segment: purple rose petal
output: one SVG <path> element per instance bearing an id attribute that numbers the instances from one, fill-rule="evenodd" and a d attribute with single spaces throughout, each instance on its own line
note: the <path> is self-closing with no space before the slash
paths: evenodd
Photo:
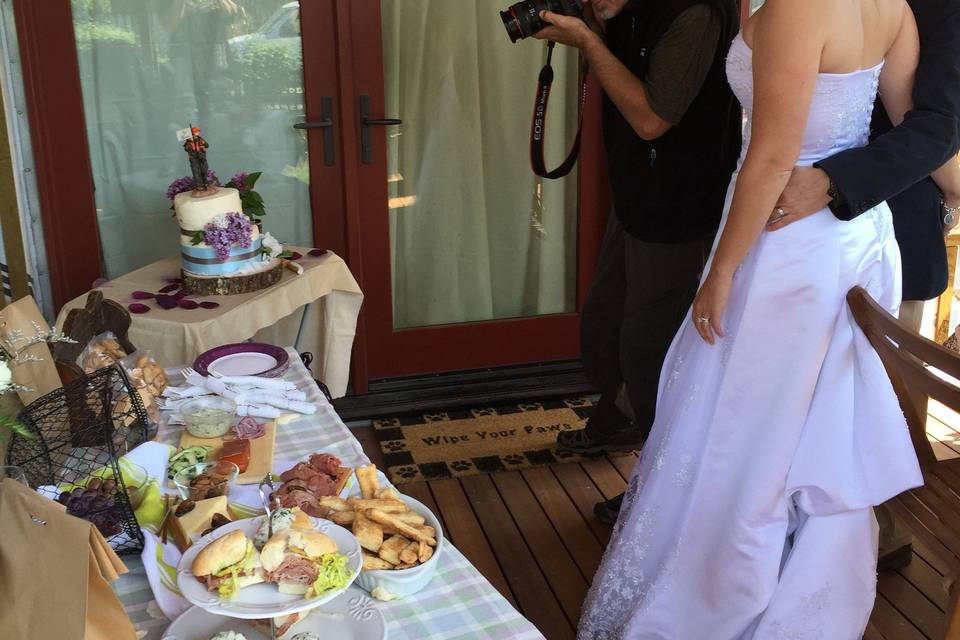
<path id="1" fill-rule="evenodd" d="M 302 258 L 303 257 L 301 253 L 293 251 L 290 260 L 298 260 Z"/>
<path id="2" fill-rule="evenodd" d="M 219 308 L 220 304 L 216 302 L 210 301 L 203 301 L 199 303 L 199 306 L 205 309 L 214 309 Z"/>
<path id="3" fill-rule="evenodd" d="M 176 303 L 180 308 L 190 310 L 195 309 L 199 307 L 198 303 L 192 300 L 184 299 L 180 299 Z"/>
<path id="4" fill-rule="evenodd" d="M 150 311 L 150 307 L 144 304 L 140 303 L 133 303 L 127 306 L 131 313 L 137 314 L 141 314 L 146 313 Z"/>
<path id="5" fill-rule="evenodd" d="M 109 280 L 101 277 L 95 280 L 92 284 L 91 289 L 97 289 L 107 284 Z"/>
<path id="6" fill-rule="evenodd" d="M 156 296 L 156 303 L 164 309 L 172 309 L 177 307 L 177 301 L 171 296 L 162 294 Z"/>
<path id="7" fill-rule="evenodd" d="M 319 257 L 327 254 L 329 250 L 323 249 L 313 249 L 308 252 L 309 256 L 315 257 Z"/>
<path id="8" fill-rule="evenodd" d="M 182 289 L 173 294 L 173 296 L 174 300 L 178 301 L 187 297 L 189 293 Z"/>
<path id="9" fill-rule="evenodd" d="M 134 291 L 131 295 L 132 298 L 136 300 L 142 300 L 153 299 L 155 296 L 155 294 L 143 291 Z"/>
<path id="10" fill-rule="evenodd" d="M 165 286 L 158 291 L 162 294 L 167 294 L 171 292 L 175 291 L 180 288 L 180 285 L 176 283 L 172 283 Z"/>

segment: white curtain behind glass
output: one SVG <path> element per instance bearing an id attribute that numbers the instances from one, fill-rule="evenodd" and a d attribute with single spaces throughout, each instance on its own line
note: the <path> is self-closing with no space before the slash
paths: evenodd
<path id="1" fill-rule="evenodd" d="M 209 163 L 224 183 L 237 171 L 264 171 L 257 188 L 267 203 L 266 229 L 283 241 L 312 246 L 312 231 L 307 184 L 305 137 L 291 125 L 303 119 L 303 85 L 298 3 L 287 0 L 72 0 L 101 241 L 107 277 L 114 277 L 177 252 L 178 231 L 164 193 L 171 180 L 189 174 L 189 166 L 174 133 L 192 122 L 201 128 L 210 145 Z"/>
<path id="2" fill-rule="evenodd" d="M 531 40 L 512 45 L 498 15 L 508 0 L 481 0 L 465 3 L 442 0 L 382 0 L 387 115 L 404 119 L 401 129 L 387 129 L 391 203 L 390 218 L 395 324 L 397 328 L 558 313 L 575 307 L 577 194 L 576 174 L 559 181 L 540 181 L 531 173 L 528 157 L 528 136 L 537 75 L 545 59 L 543 42 Z M 558 45 L 553 59 L 556 76 L 548 121 L 547 152 L 549 165 L 558 165 L 575 133 L 577 100 L 577 56 L 573 50 Z"/>

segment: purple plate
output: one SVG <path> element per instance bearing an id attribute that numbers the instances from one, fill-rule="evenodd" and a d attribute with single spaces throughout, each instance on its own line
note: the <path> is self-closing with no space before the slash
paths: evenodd
<path id="1" fill-rule="evenodd" d="M 193 368 L 204 377 L 214 373 L 227 376 L 241 376 L 246 375 L 273 378 L 283 375 L 289 365 L 288 355 L 285 349 L 265 343 L 235 343 L 214 348 L 202 354 L 194 361 Z"/>

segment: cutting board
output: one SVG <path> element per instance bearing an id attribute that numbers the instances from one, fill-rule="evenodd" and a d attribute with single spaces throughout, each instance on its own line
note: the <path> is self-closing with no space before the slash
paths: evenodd
<path id="1" fill-rule="evenodd" d="M 269 421 L 265 423 L 265 433 L 262 437 L 251 440 L 251 456 L 247 470 L 238 476 L 236 484 L 258 484 L 271 470 L 275 446 L 276 426 L 276 421 Z M 218 458 L 223 444 L 223 438 L 198 438 L 183 430 L 179 445 L 181 449 L 194 445 L 213 447 L 208 456 L 208 460 L 214 460 Z"/>

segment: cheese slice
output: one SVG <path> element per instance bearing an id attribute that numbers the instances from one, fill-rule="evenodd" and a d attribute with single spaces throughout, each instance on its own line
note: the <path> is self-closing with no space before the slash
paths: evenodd
<path id="1" fill-rule="evenodd" d="M 193 509 L 182 516 L 172 518 L 173 534 L 178 547 L 183 551 L 199 538 L 211 525 L 211 520 L 214 514 L 220 513 L 230 519 L 227 496 L 219 496 L 212 498 L 197 501 Z"/>

